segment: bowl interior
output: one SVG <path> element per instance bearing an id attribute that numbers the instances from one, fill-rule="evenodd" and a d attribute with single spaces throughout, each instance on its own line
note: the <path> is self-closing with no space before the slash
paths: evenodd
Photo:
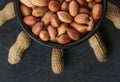
<path id="1" fill-rule="evenodd" d="M 100 26 L 103 19 L 105 15 L 107 6 L 107 0 L 103 0 L 103 10 L 102 17 L 100 19 L 95 25 L 94 29 L 82 38 L 80 40 L 73 42 L 67 43 L 69 44 L 62 45 L 57 43 L 49 42 L 44 42 L 38 38 L 38 37 L 33 34 L 31 30 L 27 27 L 28 26 L 24 24 L 22 16 L 20 9 L 20 1 L 18 0 L 14 0 L 14 6 L 17 18 L 19 22 L 19 23 L 22 27 L 25 32 L 35 41 L 40 44 L 44 45 L 45 46 L 59 48 L 69 48 L 77 45 L 82 43 L 83 42 L 87 40 L 97 31 Z"/>

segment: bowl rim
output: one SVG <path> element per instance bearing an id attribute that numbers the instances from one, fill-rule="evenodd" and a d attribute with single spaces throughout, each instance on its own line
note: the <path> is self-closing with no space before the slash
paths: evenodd
<path id="1" fill-rule="evenodd" d="M 100 27 L 101 24 L 105 16 L 107 7 L 107 0 L 103 0 L 103 11 L 102 16 L 96 24 L 93 30 L 79 40 L 77 41 L 76 41 L 63 45 L 56 43 L 50 42 L 46 42 L 42 41 L 30 31 L 27 27 L 27 24 L 26 26 L 22 20 L 24 19 L 22 19 L 22 15 L 20 14 L 21 12 L 20 11 L 20 7 L 18 6 L 20 2 L 18 1 L 20 0 L 14 0 L 14 7 L 17 19 L 22 28 L 27 34 L 29 37 L 30 35 L 30 38 L 34 40 L 36 42 L 40 44 L 48 47 L 57 48 L 64 48 L 62 49 L 66 48 L 70 48 L 74 46 L 76 46 L 86 41 L 87 40 L 93 35 L 97 32 Z"/>

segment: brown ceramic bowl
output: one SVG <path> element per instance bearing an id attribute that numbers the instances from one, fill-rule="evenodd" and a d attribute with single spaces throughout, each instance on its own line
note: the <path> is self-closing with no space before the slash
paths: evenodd
<path id="1" fill-rule="evenodd" d="M 46 42 L 42 41 L 36 36 L 35 36 L 25 23 L 24 24 L 23 20 L 20 8 L 20 1 L 18 0 L 14 0 L 14 5 L 17 18 L 19 22 L 19 23 L 23 29 L 32 39 L 38 43 L 49 47 L 62 48 L 69 48 L 80 44 L 87 40 L 93 35 L 94 35 L 99 28 L 103 20 L 103 19 L 105 16 L 107 5 L 107 0 L 103 0 L 103 8 L 102 17 L 100 19 L 95 25 L 94 29 L 82 38 L 80 40 L 68 43 L 68 44 L 63 45 L 56 43 L 50 42 Z"/>

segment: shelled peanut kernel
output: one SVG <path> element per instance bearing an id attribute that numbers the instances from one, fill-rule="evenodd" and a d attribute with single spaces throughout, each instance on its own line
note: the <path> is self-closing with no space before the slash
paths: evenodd
<path id="1" fill-rule="evenodd" d="M 94 29 L 95 22 L 96 22 L 101 18 L 102 14 L 102 9 L 103 7 L 102 0 L 64 0 L 66 1 L 62 0 L 29 0 L 31 1 L 24 0 L 26 1 L 20 0 L 21 4 L 21 8 L 22 14 L 24 18 L 24 20 L 23 18 L 25 24 L 31 27 L 30 29 L 32 30 L 33 34 L 34 34 L 42 40 L 45 41 L 49 41 L 56 42 L 60 44 L 66 44 L 72 41 L 75 41 L 80 40 L 82 35 L 86 35 L 86 34 Z"/>

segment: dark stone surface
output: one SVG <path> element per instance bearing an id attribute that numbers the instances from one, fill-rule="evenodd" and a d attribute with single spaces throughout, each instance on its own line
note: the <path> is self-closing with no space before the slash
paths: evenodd
<path id="1" fill-rule="evenodd" d="M 101 26 L 100 32 L 106 44 L 108 49 L 108 53 L 109 57 L 108 62 L 104 63 L 99 63 L 96 59 L 93 52 L 88 43 L 89 42 L 86 42 L 78 46 L 66 50 L 65 55 L 65 68 L 63 72 L 59 75 L 55 75 L 52 73 L 50 64 L 51 48 L 50 48 L 40 45 L 33 41 L 31 47 L 25 52 L 21 62 L 19 64 L 15 65 L 10 65 L 7 60 L 9 48 L 14 43 L 19 32 L 22 30 L 19 24 L 18 23 L 16 18 L 12 20 L 7 22 L 6 24 L 1 27 L 0 28 L 0 74 L 0 82 L 120 82 L 120 61 L 119 63 L 120 57 L 120 40 L 119 36 L 120 34 L 120 30 L 115 29 L 115 28 L 109 20 L 105 19 L 104 20 Z M 0 9 L 8 2 L 12 0 L 0 0 Z M 120 1 L 116 0 L 111 0 L 109 1 L 119 6 L 120 8 Z"/>

